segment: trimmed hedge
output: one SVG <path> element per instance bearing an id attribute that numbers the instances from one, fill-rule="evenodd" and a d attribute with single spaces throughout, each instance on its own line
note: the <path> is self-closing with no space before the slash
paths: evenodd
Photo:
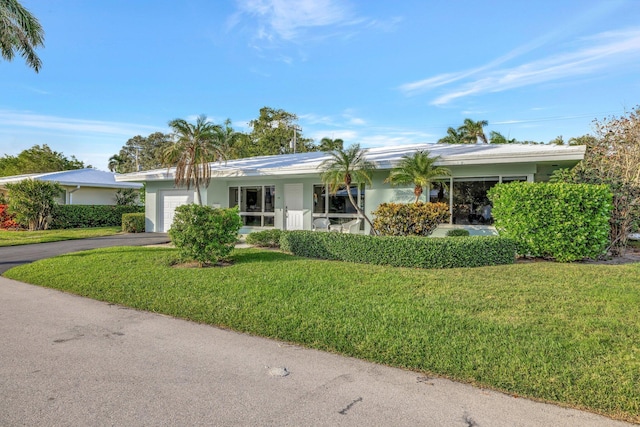
<path id="1" fill-rule="evenodd" d="M 609 223 L 612 207 L 612 193 L 606 185 L 554 183 L 535 183 L 516 182 L 507 184 L 497 184 L 487 193 L 493 204 L 492 214 L 495 219 L 495 225 L 502 235 L 512 238 L 516 242 L 518 254 L 536 257 L 553 258 L 561 262 L 566 262 L 599 257 L 604 255 L 609 242 Z"/>
<path id="2" fill-rule="evenodd" d="M 50 227 L 52 229 L 93 228 L 91 227 L 121 226 L 123 214 L 132 213 L 144 213 L 144 206 L 127 206 L 105 205 L 56 205 L 52 212 L 52 221 Z"/>
<path id="3" fill-rule="evenodd" d="M 426 203 L 419 202 L 415 203 L 404 204 L 396 203 L 381 203 L 373 213 L 375 217 L 373 224 L 373 228 L 379 235 L 386 236 L 406 236 L 410 235 L 423 236 L 428 236 L 436 229 L 439 224 L 449 219 L 449 206 L 445 203 Z"/>
<path id="4" fill-rule="evenodd" d="M 251 233 L 247 235 L 246 239 L 246 243 L 259 247 L 264 247 L 275 248 L 279 247 L 282 230 L 273 228 L 275 229 L 264 230 Z"/>
<path id="5" fill-rule="evenodd" d="M 464 229 L 451 229 L 447 231 L 446 236 L 449 237 L 466 237 L 470 236 L 470 232 L 468 230 Z"/>
<path id="6" fill-rule="evenodd" d="M 378 236 L 338 233 L 321 233 L 309 231 L 290 231 L 282 233 L 280 241 L 281 249 L 297 256 L 402 267 L 423 268 L 441 268 L 474 267 L 515 263 L 515 243 L 511 239 L 498 236 L 473 236 L 465 239 L 445 238 L 428 238 L 413 236 Z"/>
<path id="7" fill-rule="evenodd" d="M 134 233 L 143 232 L 145 231 L 145 213 L 128 213 L 122 215 L 122 232 Z"/>

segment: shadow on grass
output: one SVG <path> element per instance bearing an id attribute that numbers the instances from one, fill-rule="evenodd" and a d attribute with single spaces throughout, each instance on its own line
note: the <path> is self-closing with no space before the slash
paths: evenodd
<path id="1" fill-rule="evenodd" d="M 234 263 L 244 263 L 267 262 L 273 262 L 292 261 L 298 259 L 295 256 L 278 251 L 275 250 L 250 248 L 251 249 L 235 249 L 230 256 Z"/>

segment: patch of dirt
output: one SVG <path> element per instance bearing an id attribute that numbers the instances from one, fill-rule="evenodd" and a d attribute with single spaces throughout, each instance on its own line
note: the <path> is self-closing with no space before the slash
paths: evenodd
<path id="1" fill-rule="evenodd" d="M 592 264 L 617 265 L 627 264 L 632 263 L 640 263 L 640 249 L 636 248 L 628 248 L 623 256 L 611 258 L 612 259 L 589 261 L 585 261 L 585 263 Z"/>
<path id="2" fill-rule="evenodd" d="M 171 265 L 172 268 L 202 268 L 223 267 L 232 266 L 234 262 L 230 261 L 223 260 L 216 263 L 205 263 L 201 265 L 199 262 L 193 261 L 189 262 L 177 263 Z"/>
<path id="3" fill-rule="evenodd" d="M 577 262 L 585 264 L 608 265 L 620 265 L 634 263 L 640 263 L 640 248 L 628 247 L 624 255 L 619 257 L 601 260 L 590 260 L 579 261 Z M 522 258 L 518 258 L 516 262 L 519 263 L 550 262 L 555 262 L 554 260 L 541 258 Z"/>

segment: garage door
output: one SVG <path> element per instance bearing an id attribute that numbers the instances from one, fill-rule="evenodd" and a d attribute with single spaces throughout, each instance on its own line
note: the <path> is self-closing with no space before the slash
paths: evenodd
<path id="1" fill-rule="evenodd" d="M 159 232 L 167 232 L 172 224 L 176 208 L 184 204 L 193 203 L 194 199 L 193 191 L 165 191 L 160 193 L 160 203 L 161 211 L 159 214 L 160 220 Z"/>

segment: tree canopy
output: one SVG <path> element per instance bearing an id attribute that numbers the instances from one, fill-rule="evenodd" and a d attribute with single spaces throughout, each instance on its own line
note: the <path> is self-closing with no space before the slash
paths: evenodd
<path id="1" fill-rule="evenodd" d="M 200 186 L 208 187 L 211 177 L 209 163 L 218 160 L 222 160 L 226 158 L 224 153 L 220 135 L 222 131 L 221 127 L 208 120 L 206 116 L 202 115 L 197 118 L 196 124 L 190 123 L 183 119 L 175 119 L 169 122 L 169 126 L 173 129 L 175 141 L 165 149 L 165 159 L 168 165 L 175 165 L 175 183 L 176 187 L 185 186 L 188 190 L 192 184 L 196 191 L 198 204 L 202 205 Z"/>
<path id="2" fill-rule="evenodd" d="M 488 120 L 475 121 L 467 117 L 459 128 L 448 127 L 447 131 L 447 135 L 437 141 L 438 143 L 447 144 L 476 144 L 480 142 L 484 144 L 542 144 L 542 142 L 527 140 L 521 141 L 514 138 L 508 138 L 496 131 L 490 131 L 488 139 L 484 129 L 488 124 Z M 561 136 L 549 141 L 553 144 L 564 144 Z M 571 141 L 568 143 L 571 145 Z"/>
<path id="3" fill-rule="evenodd" d="M 17 156 L 6 155 L 0 158 L 0 176 L 9 176 L 36 173 L 41 173 L 80 169 L 92 166 L 85 166 L 83 162 L 72 156 L 68 158 L 60 152 L 53 151 L 47 144 L 41 145 L 36 145 L 19 153 Z"/>
<path id="4" fill-rule="evenodd" d="M 351 183 L 370 185 L 372 184 L 371 172 L 375 169 L 375 164 L 366 159 L 367 150 L 360 148 L 359 144 L 354 144 L 344 149 L 340 149 L 330 152 L 330 157 L 321 163 L 320 168 L 323 171 L 321 177 L 323 183 L 329 185 L 329 191 L 334 194 L 341 189 L 345 189 L 349 199 L 352 205 L 361 216 L 368 222 L 371 227 L 371 232 L 374 233 L 373 225 L 371 221 L 354 200 L 351 191 Z"/>
<path id="5" fill-rule="evenodd" d="M 424 187 L 430 188 L 433 180 L 437 178 L 450 175 L 450 169 L 434 165 L 439 160 L 438 156 L 434 157 L 430 157 L 429 152 L 420 150 L 410 155 L 404 155 L 398 165 L 390 171 L 389 177 L 384 181 L 396 185 L 414 184 L 415 203 L 417 203 L 423 192 Z"/>
<path id="6" fill-rule="evenodd" d="M 35 52 L 35 48 L 44 46 L 44 32 L 38 20 L 25 8 L 16 0 L 0 0 L 0 51 L 3 58 L 8 61 L 12 61 L 16 53 L 20 54 L 25 60 L 28 66 L 38 72 L 42 65 L 41 61 Z"/>
<path id="7" fill-rule="evenodd" d="M 166 149 L 172 142 L 171 135 L 159 132 L 155 132 L 145 137 L 138 135 L 129 139 L 121 149 L 118 154 L 113 155 L 109 160 L 108 168 L 113 172 L 122 173 L 133 172 L 143 170 L 148 170 L 161 168 L 165 166 L 163 155 Z"/>
<path id="8" fill-rule="evenodd" d="M 275 109 L 268 107 L 262 107 L 260 111 L 259 117 L 249 122 L 251 129 L 249 141 L 250 145 L 246 147 L 244 151 L 247 157 L 259 155 L 273 155 L 297 152 L 304 152 L 315 151 L 315 147 L 312 140 L 303 137 L 302 130 L 297 124 L 297 116 L 280 109 Z M 292 148 L 292 144 L 295 139 L 295 148 Z"/>

